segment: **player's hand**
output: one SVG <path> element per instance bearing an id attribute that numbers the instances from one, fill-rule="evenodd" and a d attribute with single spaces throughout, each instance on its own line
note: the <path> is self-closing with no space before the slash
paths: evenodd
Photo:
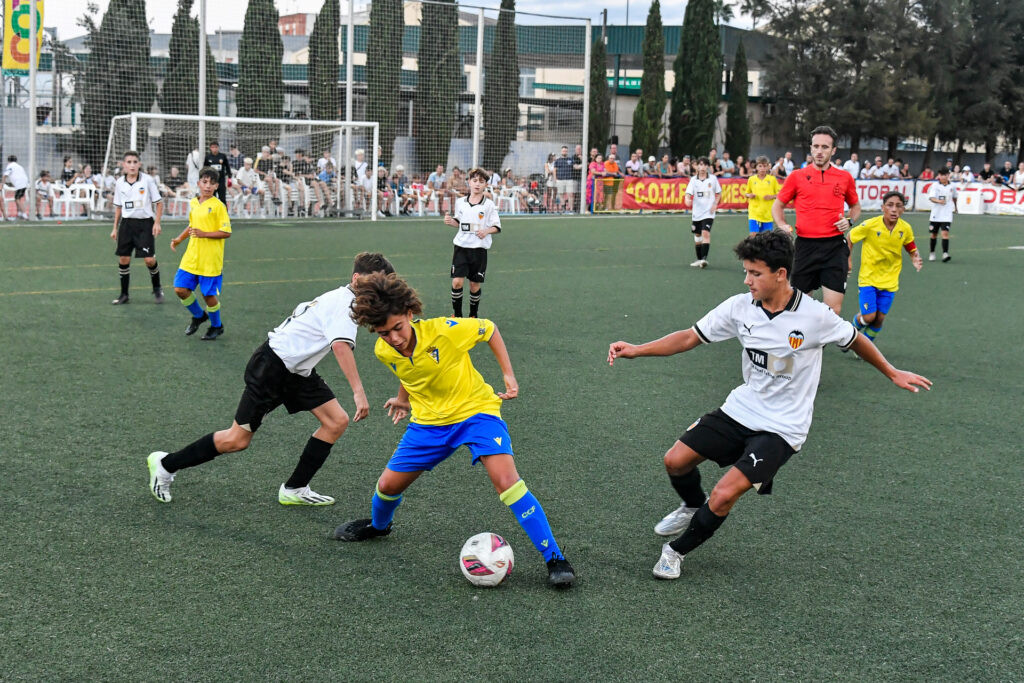
<path id="1" fill-rule="evenodd" d="M 479 239 L 484 239 L 490 232 L 489 228 L 481 228 L 474 232 Z"/>
<path id="2" fill-rule="evenodd" d="M 918 272 L 922 270 L 923 264 L 923 260 L 919 252 L 915 252 L 912 256 L 912 263 L 915 268 Z"/>
<path id="3" fill-rule="evenodd" d="M 117 238 L 117 228 L 113 228 L 110 234 L 111 239 L 116 240 Z"/>
<path id="4" fill-rule="evenodd" d="M 451 214 L 452 213 L 447 213 L 444 218 L 445 224 L 451 227 L 459 227 L 458 223 Z"/>
<path id="5" fill-rule="evenodd" d="M 199 237 L 201 236 L 200 232 L 197 228 L 191 227 L 189 229 L 189 237 Z"/>
<path id="6" fill-rule="evenodd" d="M 899 387 L 905 389 L 914 393 L 918 393 L 919 387 L 929 391 L 933 383 L 929 379 L 908 371 L 897 370 L 892 379 L 893 383 Z"/>
<path id="7" fill-rule="evenodd" d="M 847 217 L 843 217 L 832 224 L 840 231 L 845 234 L 853 227 L 852 223 Z"/>
<path id="8" fill-rule="evenodd" d="M 176 246 L 180 243 L 176 238 L 172 238 L 170 242 L 170 247 L 172 251 L 176 251 Z"/>
<path id="9" fill-rule="evenodd" d="M 155 237 L 160 235 L 162 231 L 161 225 L 158 221 L 154 223 L 152 231 L 153 236 Z"/>
<path id="10" fill-rule="evenodd" d="M 497 395 L 504 400 L 510 400 L 517 397 L 519 388 L 517 380 L 513 374 L 507 374 L 502 376 L 505 384 L 506 390 L 505 392 L 499 392 Z"/>
<path id="11" fill-rule="evenodd" d="M 778 227 L 786 232 L 786 233 L 791 234 L 793 233 L 793 229 L 791 225 L 784 223 L 782 223 L 778 225 Z"/>
<path id="12" fill-rule="evenodd" d="M 635 358 L 637 354 L 635 345 L 622 341 L 618 341 L 610 344 L 608 355 L 608 363 L 612 367 L 616 358 Z"/>
<path id="13" fill-rule="evenodd" d="M 352 421 L 357 422 L 367 417 L 369 410 L 369 406 L 367 398 L 364 391 L 361 390 L 353 393 L 353 397 L 356 409 Z"/>
<path id="14" fill-rule="evenodd" d="M 397 424 L 409 414 L 410 410 L 410 403 L 401 401 L 396 397 L 388 399 L 383 406 L 387 411 L 388 415 L 392 418 L 394 424 Z"/>

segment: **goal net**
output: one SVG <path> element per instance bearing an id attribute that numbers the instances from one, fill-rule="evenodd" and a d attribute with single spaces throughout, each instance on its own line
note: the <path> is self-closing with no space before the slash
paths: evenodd
<path id="1" fill-rule="evenodd" d="M 250 218 L 322 216 L 377 216 L 376 174 L 366 172 L 377 167 L 376 143 L 378 124 L 366 122 L 323 121 L 133 113 L 112 118 L 102 172 L 104 176 L 116 176 L 123 156 L 129 150 L 139 151 L 143 170 L 157 177 L 166 201 L 165 215 L 184 216 L 190 199 L 196 194 L 199 174 L 212 143 L 228 158 L 226 201 L 230 215 Z M 346 146 L 353 149 L 353 163 L 344 163 Z"/>

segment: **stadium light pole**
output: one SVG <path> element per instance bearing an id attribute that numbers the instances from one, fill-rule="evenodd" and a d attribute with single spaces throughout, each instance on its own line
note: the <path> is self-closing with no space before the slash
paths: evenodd
<path id="1" fill-rule="evenodd" d="M 199 19 L 199 71 L 198 116 L 206 116 L 206 4 L 206 0 L 200 0 Z M 198 122 L 198 147 L 201 157 L 204 153 L 205 147 L 205 134 L 206 128 L 204 119 Z"/>
<path id="2" fill-rule="evenodd" d="M 484 9 L 479 8 L 478 13 L 476 56 L 477 68 L 474 107 L 474 117 L 472 145 L 472 160 L 469 168 L 476 168 L 478 164 L 481 120 L 483 78 L 483 55 L 485 20 Z"/>
<path id="3" fill-rule="evenodd" d="M 30 34 L 29 49 L 29 94 L 28 167 L 28 200 L 26 214 L 31 221 L 35 211 L 36 138 L 36 129 L 37 89 L 36 85 L 38 50 L 37 36 L 38 32 L 37 0 L 30 0 L 30 21 L 29 30 Z"/>

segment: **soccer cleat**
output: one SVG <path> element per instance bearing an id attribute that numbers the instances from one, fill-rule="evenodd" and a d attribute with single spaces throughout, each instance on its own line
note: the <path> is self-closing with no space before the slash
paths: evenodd
<path id="1" fill-rule="evenodd" d="M 329 496 L 319 494 L 311 490 L 309 486 L 294 489 L 287 488 L 283 483 L 279 490 L 278 500 L 281 505 L 289 505 L 324 506 L 335 504 L 335 499 Z"/>
<path id="2" fill-rule="evenodd" d="M 149 454 L 147 461 L 149 476 L 149 488 L 154 497 L 159 501 L 164 503 L 171 502 L 170 485 L 174 478 L 174 474 L 166 472 L 161 465 L 161 460 L 168 454 L 165 452 L 157 451 Z"/>
<path id="3" fill-rule="evenodd" d="M 700 266 L 701 269 L 707 268 L 709 264 L 707 260 L 705 259 L 701 259 Z"/>
<path id="4" fill-rule="evenodd" d="M 129 295 L 123 294 L 111 302 L 114 305 L 122 305 L 130 303 Z"/>
<path id="5" fill-rule="evenodd" d="M 213 326 L 211 325 L 201 339 L 201 340 L 206 341 L 215 340 L 224 333 L 224 326 Z"/>
<path id="6" fill-rule="evenodd" d="M 948 252 L 944 252 L 942 256 L 942 262 L 946 262 L 950 261 L 951 258 Z"/>
<path id="7" fill-rule="evenodd" d="M 548 584 L 553 587 L 558 588 L 567 588 L 572 586 L 575 581 L 575 573 L 573 568 L 569 562 L 563 557 L 554 556 L 546 562 L 548 573 Z"/>
<path id="8" fill-rule="evenodd" d="M 703 261 L 702 259 L 698 259 L 693 262 L 690 263 L 689 266 L 695 268 L 703 268 Z"/>
<path id="9" fill-rule="evenodd" d="M 198 318 L 193 317 L 190 322 L 185 332 L 185 336 L 190 336 L 194 334 L 198 329 L 201 324 L 209 319 L 208 315 L 205 311 L 202 316 Z"/>
<path id="10" fill-rule="evenodd" d="M 674 579 L 679 578 L 681 571 L 681 563 L 685 556 L 673 550 L 669 544 L 665 543 L 662 548 L 662 552 L 658 562 L 653 569 L 653 573 L 656 578 L 663 579 Z"/>
<path id="11" fill-rule="evenodd" d="M 933 252 L 932 251 L 929 255 L 929 261 L 933 261 L 933 263 L 936 259 L 935 253 Z"/>
<path id="12" fill-rule="evenodd" d="M 688 526 L 693 516 L 699 508 L 695 507 L 687 507 L 684 501 L 684 503 L 664 517 L 654 528 L 655 533 L 662 536 L 674 536 L 683 532 Z"/>
<path id="13" fill-rule="evenodd" d="M 384 536 L 390 534 L 392 530 L 392 522 L 384 529 L 378 529 L 372 526 L 372 520 L 368 518 L 364 518 L 348 522 L 336 528 L 333 535 L 336 540 L 345 541 L 362 541 Z"/>
<path id="14" fill-rule="evenodd" d="M 165 299 L 164 298 L 164 293 L 161 287 L 153 290 L 153 294 L 154 298 L 156 304 L 163 304 Z"/>

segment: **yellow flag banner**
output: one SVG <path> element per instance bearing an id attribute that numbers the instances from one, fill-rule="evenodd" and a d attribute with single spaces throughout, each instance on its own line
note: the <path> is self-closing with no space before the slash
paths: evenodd
<path id="1" fill-rule="evenodd" d="M 4 0 L 3 52 L 2 69 L 6 75 L 27 75 L 29 71 L 31 4 L 30 0 Z M 37 67 L 42 44 L 43 24 L 43 0 L 36 0 L 37 18 L 37 34 L 35 38 L 37 42 L 36 63 Z"/>

